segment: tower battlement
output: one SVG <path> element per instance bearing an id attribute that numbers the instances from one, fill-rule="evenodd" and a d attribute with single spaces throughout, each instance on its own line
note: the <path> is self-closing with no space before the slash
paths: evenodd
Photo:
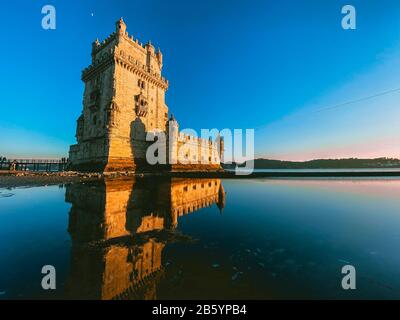
<path id="1" fill-rule="evenodd" d="M 156 85 L 159 81 L 167 90 L 168 86 L 168 81 L 161 74 L 163 63 L 163 56 L 159 48 L 156 51 L 150 40 L 145 46 L 126 31 L 126 26 L 121 17 L 116 23 L 116 31 L 111 34 L 101 42 L 97 38 L 92 44 L 92 64 L 82 71 L 82 80 L 84 81 L 92 76 L 96 69 L 100 69 L 113 61 L 119 63 L 130 71 L 145 72 L 150 77 L 149 81 L 154 78 Z"/>
<path id="2" fill-rule="evenodd" d="M 220 168 L 219 159 L 215 154 L 217 149 L 216 143 L 206 143 L 198 138 L 187 138 L 179 134 L 178 124 L 175 120 L 177 131 L 170 138 L 168 131 L 168 107 L 165 102 L 165 94 L 170 83 L 162 76 L 163 56 L 160 50 L 155 48 L 150 41 L 144 45 L 128 34 L 126 26 L 122 18 L 115 23 L 115 31 L 101 42 L 97 39 L 92 43 L 91 54 L 92 60 L 90 65 L 82 71 L 82 80 L 85 86 L 83 97 L 83 110 L 77 121 L 77 127 L 76 134 L 77 144 L 71 146 L 69 156 L 71 169 L 86 171 L 125 171 L 142 170 L 149 167 L 146 158 L 146 152 L 151 142 L 146 141 L 146 135 L 150 132 L 165 132 L 172 146 L 169 150 L 171 158 L 176 158 L 175 154 L 186 139 L 190 140 L 191 147 L 186 156 L 192 160 L 200 158 L 194 154 L 200 149 L 205 154 L 200 159 L 205 160 L 209 159 L 210 164 L 207 170 L 216 170 Z M 197 166 L 176 166 L 181 170 L 195 169 Z"/>

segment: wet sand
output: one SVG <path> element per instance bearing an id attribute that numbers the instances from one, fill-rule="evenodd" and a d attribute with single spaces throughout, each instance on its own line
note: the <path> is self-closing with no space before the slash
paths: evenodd
<path id="1" fill-rule="evenodd" d="M 9 188 L 25 186 L 34 186 L 53 185 L 91 180 L 91 181 L 100 179 L 102 175 L 98 174 L 85 174 L 73 172 L 54 172 L 50 173 L 44 172 L 23 172 L 25 171 L 16 172 L 0 171 L 0 188 Z"/>
<path id="2" fill-rule="evenodd" d="M 27 186 L 34 186 L 53 185 L 77 182 L 102 180 L 105 177 L 113 178 L 126 177 L 168 177 L 191 178 L 212 178 L 235 179 L 273 178 L 349 178 L 353 177 L 372 178 L 400 177 L 400 171 L 383 171 L 379 172 L 375 171 L 349 172 L 336 172 L 333 170 L 330 172 L 254 172 L 249 175 L 236 175 L 233 171 L 215 172 L 179 172 L 157 173 L 138 173 L 130 172 L 108 173 L 81 173 L 69 171 L 67 172 L 36 172 L 18 171 L 14 172 L 4 171 L 0 171 L 0 188 L 9 188 Z"/>

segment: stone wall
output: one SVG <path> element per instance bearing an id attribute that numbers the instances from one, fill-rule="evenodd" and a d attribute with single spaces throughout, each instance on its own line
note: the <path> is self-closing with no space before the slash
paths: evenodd
<path id="1" fill-rule="evenodd" d="M 116 24 L 116 31 L 101 43 L 97 39 L 92 45 L 92 64 L 82 72 L 82 79 L 85 84 L 83 99 L 83 111 L 77 122 L 76 138 L 78 143 L 70 147 L 69 162 L 70 168 L 74 170 L 91 171 L 138 171 L 151 170 L 146 160 L 146 151 L 151 142 L 146 142 L 146 134 L 150 132 L 164 132 L 168 135 L 168 108 L 165 102 L 165 93 L 168 88 L 168 81 L 162 76 L 163 58 L 161 51 L 156 50 L 150 42 L 145 45 L 140 43 L 127 33 L 125 24 L 121 18 Z M 188 157 L 194 165 L 196 160 L 203 165 L 184 166 L 182 161 L 174 170 L 213 170 L 220 169 L 220 160 L 216 144 L 192 137 L 189 143 Z M 170 158 L 178 157 L 178 148 L 184 145 L 184 141 L 187 137 L 178 133 L 169 139 L 177 139 L 174 148 L 168 151 L 174 154 Z M 164 166 L 164 170 L 171 169 L 171 166 Z M 199 155 L 197 160 L 195 149 Z"/>

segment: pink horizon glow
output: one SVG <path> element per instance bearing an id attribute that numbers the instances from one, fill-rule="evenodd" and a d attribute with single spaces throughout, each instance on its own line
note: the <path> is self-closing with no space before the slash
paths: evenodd
<path id="1" fill-rule="evenodd" d="M 291 151 L 273 154 L 264 153 L 256 158 L 263 158 L 280 160 L 291 161 L 306 161 L 316 159 L 332 159 L 355 158 L 380 158 L 384 157 L 391 158 L 400 158 L 400 145 L 397 139 L 377 139 L 361 143 L 342 146 L 324 146 L 302 151 Z"/>

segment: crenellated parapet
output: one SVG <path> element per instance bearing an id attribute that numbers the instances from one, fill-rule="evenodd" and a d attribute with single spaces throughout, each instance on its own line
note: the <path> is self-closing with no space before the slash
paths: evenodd
<path id="1" fill-rule="evenodd" d="M 122 50 L 118 52 L 114 52 L 114 58 L 115 62 L 130 72 L 139 76 L 146 81 L 159 87 L 165 90 L 169 89 L 168 88 L 168 80 L 167 80 L 156 72 L 150 69 L 148 65 L 142 63 L 138 60 L 135 59 L 131 56 L 127 54 Z"/>
<path id="2" fill-rule="evenodd" d="M 224 201 L 225 195 L 220 179 L 173 179 L 171 186 L 171 211 L 172 215 L 180 216 L 188 214 L 204 208 L 209 207 L 216 203 L 219 208 Z"/>
<path id="3" fill-rule="evenodd" d="M 98 53 L 106 47 L 113 41 L 116 40 L 117 36 L 115 32 L 114 32 L 111 34 L 105 39 L 101 42 L 97 39 L 92 43 L 92 58 Z"/>
<path id="4" fill-rule="evenodd" d="M 151 70 L 148 66 L 135 59 L 130 55 L 126 54 L 123 50 L 117 52 L 114 47 L 109 50 L 102 53 L 101 56 L 94 60 L 93 63 L 82 71 L 82 80 L 87 81 L 94 77 L 98 74 L 104 71 L 110 64 L 114 63 L 119 65 L 130 72 L 141 77 L 142 79 L 167 91 L 169 83 L 167 79 L 160 75 L 156 72 Z"/>
<path id="5" fill-rule="evenodd" d="M 205 139 L 200 137 L 192 136 L 194 135 L 187 134 L 183 132 L 180 132 L 178 136 L 178 142 L 184 142 L 184 143 L 188 142 L 192 142 L 198 144 L 202 144 L 209 145 L 213 147 L 216 147 L 216 142 L 209 139 Z"/>
<path id="6" fill-rule="evenodd" d="M 92 64 L 82 71 L 82 80 L 86 81 L 92 78 L 95 74 L 100 73 L 113 62 L 123 67 L 131 72 L 140 76 L 145 80 L 166 90 L 168 87 L 168 80 L 161 76 L 161 71 L 163 63 L 163 57 L 160 50 L 155 51 L 154 47 L 150 41 L 144 45 L 127 32 L 125 24 L 121 18 L 116 24 L 116 31 L 111 34 L 101 42 L 97 38 L 92 44 Z M 134 49 L 141 54 L 142 62 L 128 53 Z M 159 70 L 155 70 L 150 61 L 152 59 L 157 62 Z M 129 49 L 120 48 L 120 44 L 124 42 L 128 45 Z"/>
<path id="7" fill-rule="evenodd" d="M 102 52 L 101 56 L 100 56 L 93 60 L 91 65 L 86 68 L 82 70 L 82 74 L 81 79 L 86 82 L 87 81 L 91 79 L 96 75 L 101 73 L 113 63 L 115 59 L 114 56 L 114 48 L 110 48 L 110 49 L 111 50 Z"/>

